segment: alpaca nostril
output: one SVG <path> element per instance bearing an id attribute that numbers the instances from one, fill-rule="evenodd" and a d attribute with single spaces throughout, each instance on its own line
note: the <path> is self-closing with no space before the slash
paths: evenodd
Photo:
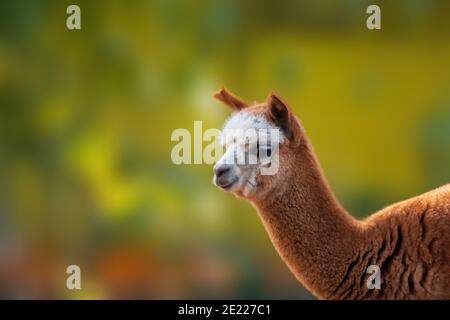
<path id="1" fill-rule="evenodd" d="M 215 168 L 214 169 L 216 176 L 219 177 L 223 175 L 231 170 L 231 166 L 229 165 L 221 165 Z"/>

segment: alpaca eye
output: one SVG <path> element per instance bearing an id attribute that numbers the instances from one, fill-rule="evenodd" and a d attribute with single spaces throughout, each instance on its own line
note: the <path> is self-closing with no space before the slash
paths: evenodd
<path id="1" fill-rule="evenodd" d="M 271 145 L 267 145 L 266 148 L 266 153 L 268 157 L 270 157 L 272 153 L 272 149 Z"/>
<path id="2" fill-rule="evenodd" d="M 267 157 L 271 157 L 272 153 L 272 146 L 270 145 L 265 145 L 260 147 L 261 149 L 261 153 L 258 147 L 258 158 L 262 153 L 262 156 Z M 265 149 L 265 153 L 264 151 Z"/>

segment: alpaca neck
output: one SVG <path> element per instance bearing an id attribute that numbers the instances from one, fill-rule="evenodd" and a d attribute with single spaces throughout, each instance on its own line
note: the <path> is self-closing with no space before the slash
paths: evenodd
<path id="1" fill-rule="evenodd" d="M 253 201 L 254 206 L 256 207 L 273 243 L 280 255 L 295 275 L 307 288 L 320 297 L 330 297 L 333 291 L 339 284 L 339 280 L 345 273 L 345 269 L 355 254 L 362 238 L 359 226 L 359 222 L 352 217 L 341 207 L 328 185 L 323 175 L 319 164 L 306 137 L 295 152 L 296 156 L 292 164 L 295 170 L 286 176 L 284 185 L 269 197 Z"/>

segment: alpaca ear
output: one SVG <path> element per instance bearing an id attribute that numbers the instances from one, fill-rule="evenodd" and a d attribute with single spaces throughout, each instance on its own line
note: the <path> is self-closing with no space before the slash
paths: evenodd
<path id="1" fill-rule="evenodd" d="M 238 111 L 242 110 L 248 106 L 248 104 L 240 98 L 236 96 L 230 92 L 225 88 L 222 88 L 214 94 L 214 98 L 215 98 L 220 101 L 232 108 L 233 110 Z"/>
<path id="2" fill-rule="evenodd" d="M 291 118 L 292 116 L 290 111 L 286 104 L 274 93 L 272 93 L 267 100 L 268 109 L 270 117 L 274 122 L 282 131 L 286 137 L 290 140 L 292 140 L 293 134 L 293 129 L 291 123 Z"/>

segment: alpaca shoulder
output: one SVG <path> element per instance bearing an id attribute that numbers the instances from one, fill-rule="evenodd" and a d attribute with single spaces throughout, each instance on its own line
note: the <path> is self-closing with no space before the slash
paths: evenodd
<path id="1" fill-rule="evenodd" d="M 365 224 L 370 225 L 383 222 L 384 221 L 399 220 L 405 223 L 411 219 L 407 216 L 420 217 L 424 214 L 436 216 L 436 219 L 441 219 L 446 220 L 450 219 L 450 183 L 422 194 L 406 200 L 401 201 L 386 207 L 368 217 L 364 222 Z"/>
<path id="2" fill-rule="evenodd" d="M 450 183 L 439 188 L 402 202 L 387 207 L 368 218 L 364 223 L 366 231 L 367 245 L 371 252 L 370 257 L 370 264 L 375 264 L 380 267 L 382 275 L 382 285 L 385 289 L 378 293 L 371 292 L 379 297 L 392 299 L 411 298 L 429 298 L 450 297 Z"/>

